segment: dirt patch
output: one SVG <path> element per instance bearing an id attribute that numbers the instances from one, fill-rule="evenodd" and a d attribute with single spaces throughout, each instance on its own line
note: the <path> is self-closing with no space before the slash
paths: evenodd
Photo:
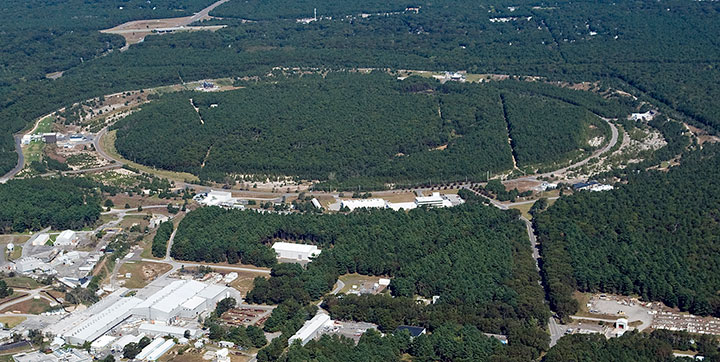
<path id="1" fill-rule="evenodd" d="M 41 298 L 39 299 L 32 299 L 16 304 L 10 306 L 0 311 L 2 313 L 12 312 L 16 313 L 25 314 L 40 314 L 50 309 L 50 303 L 46 300 Z"/>
<path id="2" fill-rule="evenodd" d="M 449 144 L 443 144 L 445 145 L 438 146 L 434 148 L 431 148 L 431 151 L 442 150 L 443 150 L 447 149 L 448 145 Z"/>
<path id="3" fill-rule="evenodd" d="M 715 143 L 720 142 L 720 137 L 708 134 L 706 131 L 690 125 L 688 124 L 684 124 L 687 129 L 697 138 L 699 144 L 701 145 L 707 142 L 711 143 Z"/>
<path id="4" fill-rule="evenodd" d="M 507 190 L 511 190 L 517 188 L 519 192 L 525 192 L 523 191 L 533 190 L 542 183 L 542 181 L 534 180 L 509 180 L 502 182 Z"/>
<path id="5" fill-rule="evenodd" d="M 171 264 L 148 262 L 127 262 L 121 266 L 118 272 L 118 280 L 124 280 L 124 287 L 132 289 L 138 289 L 144 287 L 158 276 L 163 274 L 172 269 Z M 130 273 L 130 278 L 125 278 L 127 273 Z"/>
<path id="6" fill-rule="evenodd" d="M 238 274 L 238 278 L 231 282 L 230 286 L 236 289 L 244 296 L 253 288 L 254 284 L 253 282 L 255 278 L 259 276 L 267 278 L 269 275 L 264 273 L 250 272 L 246 272 L 236 271 Z"/>
<path id="7" fill-rule="evenodd" d="M 225 26 L 207 26 L 189 27 L 189 25 L 195 22 L 212 19 L 213 17 L 209 16 L 209 12 L 216 7 L 230 0 L 220 0 L 192 16 L 173 18 L 131 21 L 117 26 L 113 28 L 102 30 L 101 33 L 118 34 L 125 38 L 128 45 L 139 43 L 148 35 L 156 33 L 158 34 L 175 32 L 176 31 L 217 30 Z"/>

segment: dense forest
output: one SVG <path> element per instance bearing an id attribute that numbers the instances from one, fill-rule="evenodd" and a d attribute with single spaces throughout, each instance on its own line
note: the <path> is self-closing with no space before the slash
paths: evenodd
<path id="1" fill-rule="evenodd" d="M 549 288 L 551 307 L 564 317 L 577 311 L 577 303 L 570 297 L 573 290 L 641 295 L 644 300 L 656 300 L 695 314 L 720 316 L 720 297 L 716 294 L 720 287 L 720 238 L 720 191 L 717 180 L 720 176 L 720 146 L 706 144 L 703 149 L 685 153 L 680 160 L 680 165 L 672 167 L 667 171 L 655 170 L 627 173 L 615 190 L 600 193 L 582 192 L 560 199 L 546 211 L 538 215 L 534 220 L 542 248 L 544 281 Z"/>
<path id="2" fill-rule="evenodd" d="M 160 224 L 152 241 L 151 251 L 153 256 L 159 258 L 164 258 L 166 255 L 168 242 L 174 229 L 173 221 L 167 221 Z"/>
<path id="3" fill-rule="evenodd" d="M 270 279 L 256 278 L 254 288 L 245 298 L 250 303 L 287 303 L 294 300 L 302 305 L 318 299 L 331 289 L 340 274 L 352 273 L 392 276 L 390 288 L 395 298 L 376 296 L 366 300 L 356 300 L 350 297 L 327 300 L 327 309 L 341 316 L 348 308 L 364 314 L 343 317 L 347 319 L 376 318 L 383 331 L 391 331 L 402 323 L 415 323 L 433 329 L 450 322 L 474 326 L 485 332 L 509 334 L 514 346 L 511 353 L 522 360 L 537 357 L 538 352 L 547 348 L 547 336 L 544 325 L 549 316 L 538 280 L 525 231 L 515 212 L 506 212 L 481 204 L 480 200 L 466 194 L 467 204 L 449 209 L 418 209 L 407 213 L 384 210 L 328 215 L 296 214 L 284 215 L 212 208 L 202 208 L 188 214 L 179 225 L 172 249 L 172 256 L 181 260 L 245 262 L 263 266 L 274 265 L 275 257 L 269 246 L 277 239 L 302 241 L 318 245 L 324 251 L 305 269 L 295 264 L 278 264 L 273 267 Z M 440 295 L 438 303 L 425 307 L 419 307 L 411 297 L 417 294 L 428 298 Z M 409 308 L 397 308 L 396 303 L 413 306 Z"/>
<path id="4" fill-rule="evenodd" d="M 377 331 L 371 330 L 362 336 L 356 346 L 349 338 L 325 335 L 318 340 L 311 341 L 304 346 L 297 344 L 292 345 L 286 354 L 278 360 L 288 362 L 337 360 L 337 355 L 348 356 L 343 360 L 352 361 L 403 361 L 402 355 L 406 353 L 419 361 L 490 361 L 496 352 L 502 348 L 498 341 L 486 336 L 475 327 L 449 324 L 436 329 L 431 335 L 422 335 L 411 340 L 407 334 L 390 334 L 382 337 Z"/>
<path id="5" fill-rule="evenodd" d="M 0 87 L 0 171 L 9 171 L 17 160 L 10 134 L 23 128 L 34 118 L 74 102 L 113 92 L 212 77 L 266 74 L 273 66 L 338 68 L 365 67 L 441 70 L 466 70 L 472 73 L 502 73 L 546 76 L 554 80 L 598 82 L 628 91 L 643 99 L 677 109 L 680 116 L 697 125 L 712 129 L 720 117 L 713 101 L 719 97 L 717 81 L 720 70 L 720 46 L 716 37 L 706 36 L 718 32 L 718 3 L 671 0 L 659 3 L 623 2 L 610 4 L 591 2 L 568 3 L 560 2 L 544 7 L 524 2 L 499 2 L 491 4 L 471 2 L 395 4 L 390 7 L 421 6 L 421 11 L 385 16 L 323 19 L 306 25 L 286 20 L 245 23 L 231 16 L 210 22 L 231 25 L 217 33 L 199 32 L 148 37 L 142 44 L 134 45 L 126 52 L 106 52 L 119 46 L 120 37 L 105 37 L 92 31 L 134 18 L 183 15 L 206 5 L 209 1 L 158 1 L 151 4 L 157 9 L 141 8 L 147 2 L 127 1 L 121 10 L 110 0 L 58 2 L 35 0 L 31 14 L 48 14 L 40 21 L 45 24 L 59 24 L 52 29 L 68 29 L 65 40 L 49 48 L 48 32 L 27 16 L 27 2 L 14 1 L 2 3 L 8 13 L 26 12 L 23 16 L 6 24 L 18 34 L 31 34 L 23 29 L 25 23 L 38 29 L 36 46 L 27 47 L 28 42 L 19 41 L 2 53 L 2 76 L 7 79 Z M 273 11 L 294 8 L 285 2 L 252 2 L 270 18 L 283 17 Z M 346 8 L 353 11 L 374 11 L 378 2 L 364 2 Z M 322 10 L 324 3 L 308 1 L 299 5 L 300 13 L 309 13 L 316 7 Z M 57 80 L 44 79 L 43 72 L 68 70 Z M 234 6 L 232 1 L 214 11 L 227 12 Z M 6 36 L 3 44 L 12 44 L 16 36 Z M 77 21 L 69 12 L 93 21 Z M 28 48 L 37 50 L 31 58 L 26 55 Z M 17 66 L 10 65 L 22 58 L 28 59 Z M 87 13 L 107 14 L 96 19 Z M 508 21 L 489 21 L 500 17 L 508 17 Z M 77 37 L 82 30 L 89 36 Z"/>
<path id="6" fill-rule="evenodd" d="M 512 147 L 518 166 L 556 162 L 560 156 L 567 158 L 592 151 L 601 144 L 590 146 L 589 141 L 596 137 L 600 139 L 609 135 L 609 126 L 587 110 L 557 100 L 532 96 L 518 96 L 503 93 L 502 97 L 504 109 L 507 120 Z"/>
<path id="7" fill-rule="evenodd" d="M 543 357 L 542 362 L 563 362 L 567 361 L 584 362 L 613 362 L 617 361 L 638 362 L 672 361 L 685 360 L 690 361 L 695 359 L 678 359 L 673 356 L 674 350 L 693 352 L 709 361 L 717 361 L 720 356 L 718 349 L 717 337 L 712 335 L 692 334 L 682 331 L 656 330 L 649 333 L 639 333 L 635 332 L 627 333 L 621 337 L 607 339 L 603 336 L 575 334 L 561 338 L 557 344 Z"/>
<path id="8" fill-rule="evenodd" d="M 97 185 L 93 181 L 83 178 L 54 178 L 52 179 L 31 179 L 11 180 L 5 184 L 0 186 L 0 201 L 3 206 L 0 210 L 0 232 L 6 233 L 13 232 L 36 231 L 50 226 L 53 230 L 78 229 L 94 224 L 100 217 L 100 198 L 95 189 Z"/>
<path id="9" fill-rule="evenodd" d="M 168 95 L 117 123 L 115 127 L 119 129 L 116 147 L 127 158 L 137 162 L 177 171 L 193 172 L 206 179 L 223 180 L 227 173 L 270 175 L 289 175 L 312 180 L 317 179 L 352 187 L 391 182 L 405 184 L 432 181 L 450 181 L 485 178 L 488 174 L 512 168 L 511 151 L 507 141 L 508 126 L 504 120 L 502 98 L 505 102 L 514 151 L 521 166 L 558 162 L 589 147 L 590 138 L 607 136 L 607 125 L 588 111 L 559 99 L 567 98 L 605 110 L 625 109 L 627 114 L 629 107 L 588 92 L 566 90 L 550 91 L 551 86 L 518 86 L 514 80 L 483 85 L 440 83 L 435 80 L 417 77 L 400 81 L 381 71 L 370 74 L 333 73 L 280 80 L 275 76 L 272 83 L 248 84 L 246 88 L 230 92 L 205 94 L 185 93 Z M 167 146 L 158 150 L 157 141 Z M 536 96 L 523 96 L 536 90 Z"/>

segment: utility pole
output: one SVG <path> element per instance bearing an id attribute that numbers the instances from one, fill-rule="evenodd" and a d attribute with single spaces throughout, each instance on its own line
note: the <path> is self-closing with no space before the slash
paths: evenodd
<path id="1" fill-rule="evenodd" d="M 314 8 L 314 20 L 317 21 L 317 10 L 318 9 Z"/>

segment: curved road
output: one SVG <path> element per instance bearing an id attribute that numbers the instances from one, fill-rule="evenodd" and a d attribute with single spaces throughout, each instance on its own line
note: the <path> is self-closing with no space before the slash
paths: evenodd
<path id="1" fill-rule="evenodd" d="M 24 166 L 24 157 L 21 146 L 21 141 L 22 135 L 14 135 L 16 153 L 18 154 L 18 161 L 15 167 L 10 171 L 1 177 L 0 178 L 0 183 L 5 183 L 16 175 L 21 171 Z"/>

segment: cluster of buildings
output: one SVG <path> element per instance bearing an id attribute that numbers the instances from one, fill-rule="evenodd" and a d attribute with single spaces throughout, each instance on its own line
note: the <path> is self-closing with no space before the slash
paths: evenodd
<path id="1" fill-rule="evenodd" d="M 627 118 L 633 121 L 642 121 L 647 122 L 652 120 L 656 117 L 658 113 L 655 111 L 651 110 L 643 113 L 633 113 Z"/>
<path id="2" fill-rule="evenodd" d="M 590 181 L 586 182 L 578 183 L 572 185 L 574 191 L 582 191 L 584 190 L 596 192 L 603 191 L 608 191 L 614 189 L 614 186 L 600 183 L 596 181 Z"/>
<path id="3" fill-rule="evenodd" d="M 404 202 L 392 203 L 380 198 L 364 199 L 347 199 L 341 201 L 341 208 L 346 208 L 353 212 L 356 209 L 367 208 L 392 209 L 396 211 L 401 210 L 409 210 L 424 206 L 429 207 L 450 207 L 458 205 L 464 202 L 457 194 L 441 194 L 438 192 L 433 192 L 431 196 L 417 196 L 413 202 Z"/>
<path id="4" fill-rule="evenodd" d="M 178 280 L 172 282 L 149 296 L 144 300 L 136 296 L 127 296 L 128 289 L 120 288 L 86 310 L 68 315 L 56 323 L 47 327 L 44 332 L 57 336 L 68 344 L 81 345 L 87 342 L 93 342 L 95 349 L 99 351 L 112 347 L 121 349 L 127 344 L 146 336 L 171 336 L 175 338 L 195 338 L 202 333 L 197 322 L 198 317 L 207 311 L 212 310 L 219 300 L 230 297 L 240 300 L 239 292 L 221 285 L 210 284 L 192 280 Z M 107 333 L 127 321 L 138 334 L 131 333 L 116 337 Z M 155 347 L 159 347 L 167 341 L 160 341 Z M 153 351 L 148 350 L 148 356 Z"/>
<path id="5" fill-rule="evenodd" d="M 240 209 L 244 209 L 244 206 L 239 199 L 232 197 L 231 192 L 225 191 L 216 191 L 212 190 L 212 191 L 205 193 L 200 193 L 194 196 L 194 200 L 204 205 L 209 206 L 218 206 L 228 208 Z"/>
<path id="6" fill-rule="evenodd" d="M 61 141 L 65 141 L 71 143 L 75 143 L 82 142 L 86 140 L 85 136 L 81 134 L 64 135 L 60 133 L 54 132 L 50 133 L 26 134 L 22 136 L 21 141 L 21 145 L 28 145 L 33 142 L 39 142 L 48 143 L 52 144 Z"/>
<path id="7" fill-rule="evenodd" d="M 464 72 L 463 73 L 459 72 L 446 72 L 442 75 L 433 75 L 433 78 L 439 80 L 443 83 L 449 81 L 459 82 L 463 83 L 466 82 L 466 76 Z"/>

